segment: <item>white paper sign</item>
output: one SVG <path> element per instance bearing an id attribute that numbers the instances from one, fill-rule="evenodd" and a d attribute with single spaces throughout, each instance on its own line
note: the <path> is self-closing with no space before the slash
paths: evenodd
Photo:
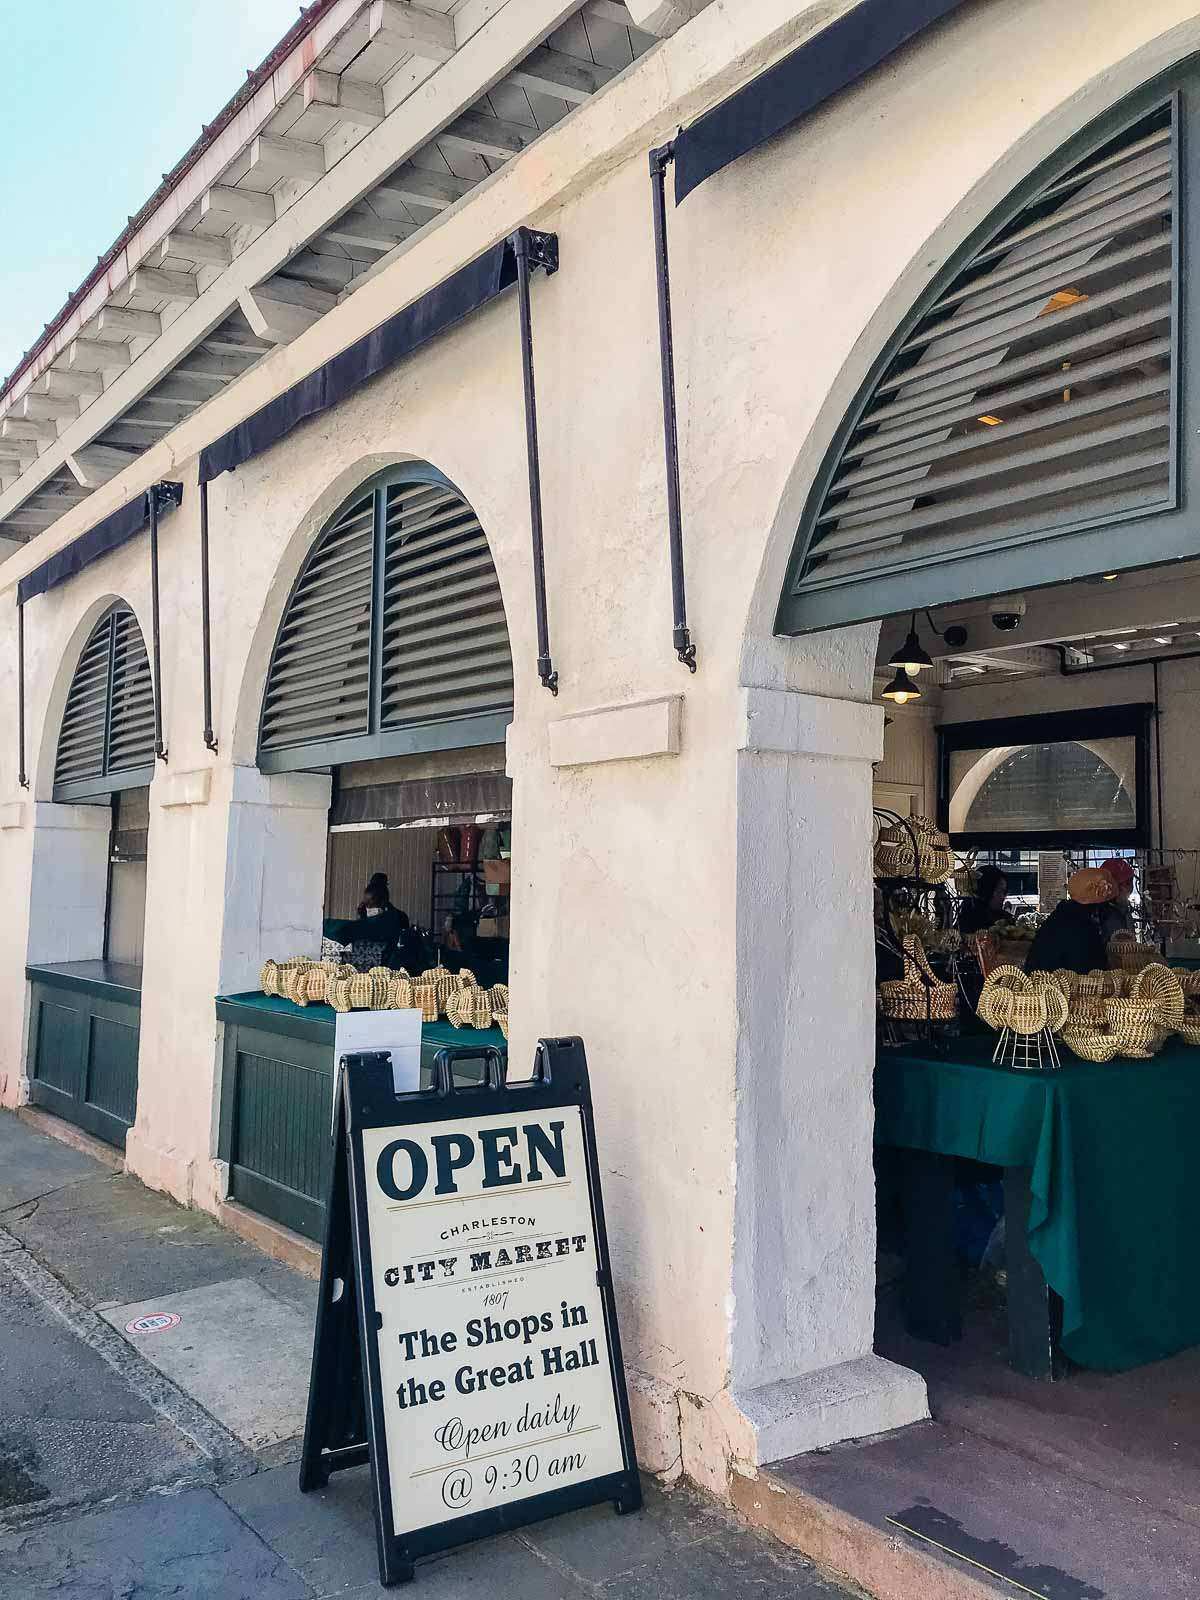
<path id="1" fill-rule="evenodd" d="M 422 1015 L 419 1009 L 363 1010 L 337 1013 L 335 1024 L 334 1061 L 338 1062 L 346 1054 L 358 1052 L 388 1052 L 391 1058 L 394 1084 L 396 1093 L 413 1092 L 420 1088 Z M 335 1071 L 335 1098 L 337 1091 L 337 1075 Z"/>
<path id="2" fill-rule="evenodd" d="M 397 1535 L 624 1469 L 604 1321 L 579 1107 L 564 1107 L 362 1131 L 375 1304 L 381 1318 L 378 1344 L 395 1528 Z"/>

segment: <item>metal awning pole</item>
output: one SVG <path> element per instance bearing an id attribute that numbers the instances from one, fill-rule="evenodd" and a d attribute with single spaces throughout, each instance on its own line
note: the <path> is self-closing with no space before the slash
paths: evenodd
<path id="1" fill-rule="evenodd" d="M 19 602 L 17 608 L 18 685 L 18 726 L 19 760 L 18 780 L 19 786 L 25 789 L 29 789 L 29 782 L 25 767 L 25 662 L 23 604 Z"/>
<path id="2" fill-rule="evenodd" d="M 215 753 L 218 748 L 212 721 L 211 648 L 208 505 L 208 481 L 202 481 L 199 487 L 201 589 L 202 673 L 204 729 L 203 736 L 206 748 Z"/>
<path id="3" fill-rule="evenodd" d="M 557 236 L 522 228 L 511 237 L 516 264 L 524 393 L 534 584 L 534 596 L 538 651 L 537 666 L 540 683 L 554 695 L 558 694 L 558 673 L 554 670 L 550 649 L 547 608 L 542 507 L 530 301 L 530 264 L 543 266 L 548 275 L 558 269 Z"/>
<path id="4" fill-rule="evenodd" d="M 178 483 L 161 482 L 151 486 L 148 495 L 152 623 L 152 662 L 153 684 L 154 748 L 156 759 L 167 762 L 167 751 L 163 738 L 161 678 L 159 576 L 158 515 L 160 504 L 180 505 L 182 498 L 182 485 Z"/>
<path id="5" fill-rule="evenodd" d="M 687 618 L 680 494 L 680 481 L 675 373 L 665 195 L 665 169 L 674 157 L 674 142 L 651 150 L 649 155 L 653 209 L 661 373 L 662 379 L 668 527 L 673 613 L 673 646 L 680 661 L 692 672 L 696 671 L 696 647 L 691 639 Z"/>

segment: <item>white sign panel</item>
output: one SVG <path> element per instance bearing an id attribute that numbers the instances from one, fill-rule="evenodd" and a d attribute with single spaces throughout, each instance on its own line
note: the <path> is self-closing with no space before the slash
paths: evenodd
<path id="1" fill-rule="evenodd" d="M 612 1473 L 624 1467 L 607 1343 L 579 1107 L 567 1107 L 362 1131 L 374 1298 L 381 1320 L 378 1344 L 393 1514 L 397 1535 Z"/>
<path id="2" fill-rule="evenodd" d="M 334 1061 L 339 1061 L 344 1055 L 356 1052 L 387 1052 L 391 1059 L 395 1093 L 414 1092 L 420 1088 L 422 1015 L 419 1009 L 364 1010 L 337 1013 L 335 1023 Z M 335 1097 L 338 1091 L 335 1073 L 334 1089 Z"/>

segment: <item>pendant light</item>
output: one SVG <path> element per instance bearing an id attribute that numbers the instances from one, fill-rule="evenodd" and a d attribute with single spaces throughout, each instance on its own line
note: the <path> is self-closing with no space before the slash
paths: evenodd
<path id="1" fill-rule="evenodd" d="M 881 693 L 881 699 L 902 705 L 922 697 L 920 689 L 909 677 L 904 665 L 898 665 L 895 675 Z M 889 665 L 897 664 L 894 659 Z"/>
<path id="2" fill-rule="evenodd" d="M 914 677 L 922 670 L 933 666 L 932 659 L 921 645 L 915 627 L 915 611 L 911 616 L 909 632 L 902 646 L 889 658 L 888 666 L 899 670 L 899 674 Z"/>

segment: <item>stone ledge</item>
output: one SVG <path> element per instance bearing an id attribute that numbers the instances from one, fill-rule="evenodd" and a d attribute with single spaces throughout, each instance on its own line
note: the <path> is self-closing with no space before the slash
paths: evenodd
<path id="1" fill-rule="evenodd" d="M 207 804 L 210 796 L 212 773 L 211 767 L 161 775 L 158 779 L 155 794 L 161 808 L 182 807 Z"/>
<path id="2" fill-rule="evenodd" d="M 778 753 L 847 761 L 878 762 L 883 756 L 884 713 L 881 705 L 792 691 L 747 687 L 742 689 L 741 733 L 737 744 L 740 750 L 757 753 Z"/>
<path id="3" fill-rule="evenodd" d="M 26 1103 L 16 1108 L 15 1114 L 24 1123 L 39 1132 L 94 1159 L 112 1173 L 122 1173 L 125 1169 L 125 1161 L 119 1151 L 51 1113 Z"/>
<path id="4" fill-rule="evenodd" d="M 312 1279 L 319 1279 L 321 1264 L 321 1246 L 299 1234 L 254 1212 L 234 1201 L 224 1200 L 218 1203 L 215 1214 L 220 1224 L 272 1258 Z"/>
<path id="5" fill-rule="evenodd" d="M 930 1417 L 925 1382 L 919 1374 L 873 1354 L 800 1376 L 750 1390 L 734 1390 L 731 1395 L 734 1406 L 753 1431 L 755 1449 L 750 1459 L 759 1464 L 777 1461 L 848 1440 L 887 1432 Z"/>
<path id="6" fill-rule="evenodd" d="M 682 696 L 668 696 L 659 698 L 577 712 L 549 724 L 549 761 L 555 768 L 679 754 L 681 740 Z"/>
<path id="7" fill-rule="evenodd" d="M 735 1509 L 752 1526 L 766 1532 L 804 1554 L 829 1573 L 848 1579 L 879 1600 L 996 1600 L 998 1589 L 955 1568 L 932 1551 L 921 1549 L 899 1535 L 874 1526 L 765 1469 L 752 1476 L 735 1470 L 730 1475 L 730 1498 Z"/>

